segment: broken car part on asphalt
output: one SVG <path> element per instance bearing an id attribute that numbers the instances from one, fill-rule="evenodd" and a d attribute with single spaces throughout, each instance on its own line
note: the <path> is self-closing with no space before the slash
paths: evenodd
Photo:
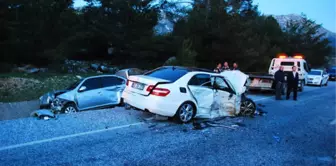
<path id="1" fill-rule="evenodd" d="M 35 110 L 37 111 L 32 112 L 31 116 L 36 117 L 40 119 L 48 120 L 50 118 L 56 118 L 56 115 L 50 110 L 45 109 L 41 109 L 39 110 Z"/>

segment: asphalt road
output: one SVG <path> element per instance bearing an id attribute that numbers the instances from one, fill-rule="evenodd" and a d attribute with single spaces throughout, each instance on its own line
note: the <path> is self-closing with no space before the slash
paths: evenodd
<path id="1" fill-rule="evenodd" d="M 275 101 L 273 96 L 265 94 L 252 94 L 251 96 L 258 104 L 260 111 L 264 112 L 263 116 L 227 118 L 205 121 L 198 120 L 197 122 L 183 125 L 168 121 L 156 121 L 151 114 L 133 110 L 125 110 L 121 108 L 88 111 L 70 115 L 61 115 L 58 119 L 45 121 L 32 118 L 0 121 L 0 165 L 112 165 L 228 165 L 335 165 L 335 82 L 330 82 L 328 87 L 306 87 L 304 92 L 299 93 L 298 101 L 289 100 Z"/>

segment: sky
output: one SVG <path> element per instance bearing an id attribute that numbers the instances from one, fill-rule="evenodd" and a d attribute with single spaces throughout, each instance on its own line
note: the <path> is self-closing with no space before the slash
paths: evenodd
<path id="1" fill-rule="evenodd" d="M 316 23 L 321 24 L 325 28 L 333 32 L 336 32 L 336 15 L 335 11 L 336 5 L 336 0 L 254 0 L 254 4 L 257 4 L 260 12 L 266 14 L 278 15 L 295 14 L 299 14 L 303 13 L 310 19 L 316 21 Z M 83 6 L 85 4 L 83 0 L 75 0 L 75 7 Z"/>
<path id="2" fill-rule="evenodd" d="M 315 21 L 316 23 L 321 24 L 325 28 L 333 32 L 336 32 L 336 15 L 335 11 L 336 5 L 335 0 L 254 0 L 254 3 L 258 5 L 258 8 L 261 13 L 267 14 L 278 15 L 295 14 L 299 14 L 303 13 L 310 19 Z"/>

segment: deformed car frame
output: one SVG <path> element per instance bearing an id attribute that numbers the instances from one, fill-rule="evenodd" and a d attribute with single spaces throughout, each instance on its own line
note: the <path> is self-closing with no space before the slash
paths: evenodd
<path id="1" fill-rule="evenodd" d="M 121 97 L 121 94 L 125 87 L 126 83 L 126 79 L 115 75 L 101 75 L 97 76 L 88 77 L 79 82 L 73 89 L 62 94 L 56 97 L 51 104 L 51 109 L 56 112 L 60 112 L 69 113 L 108 106 L 122 105 L 123 101 Z"/>
<path id="2" fill-rule="evenodd" d="M 127 85 L 122 95 L 126 103 L 137 109 L 144 110 L 163 116 L 174 117 L 179 121 L 185 124 L 195 118 L 212 118 L 224 116 L 235 116 L 243 114 L 251 114 L 255 113 L 256 109 L 255 103 L 250 99 L 246 97 L 246 89 L 245 84 L 247 81 L 248 76 L 240 71 L 226 71 L 219 74 L 208 70 L 195 68 L 176 66 L 163 66 L 146 73 L 144 75 L 132 76 L 128 77 Z"/>

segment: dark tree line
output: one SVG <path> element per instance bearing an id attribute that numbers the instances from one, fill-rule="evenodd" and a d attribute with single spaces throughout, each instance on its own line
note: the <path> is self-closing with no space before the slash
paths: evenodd
<path id="1" fill-rule="evenodd" d="M 177 60 L 172 64 L 185 65 L 213 68 L 216 63 L 226 61 L 239 63 L 242 69 L 251 71 L 264 70 L 268 66 L 270 61 L 277 53 L 284 52 L 290 55 L 296 53 L 304 54 L 313 67 L 324 65 L 325 61 L 332 51 L 326 39 L 322 40 L 323 34 L 318 34 L 319 25 L 305 17 L 302 23 L 290 22 L 285 30 L 281 29 L 277 21 L 271 16 L 264 16 L 259 13 L 256 6 L 252 5 L 252 0 L 196 0 L 183 7 L 181 3 L 173 3 L 161 0 L 140 0 L 86 0 L 88 5 L 79 9 L 73 8 L 73 0 L 39 0 L 29 1 L 7 0 L 0 2 L 0 36 L 1 64 L 20 64 L 31 63 L 37 65 L 47 65 L 61 63 L 66 59 L 95 60 L 103 60 L 112 61 L 116 65 L 145 67 L 149 68 L 161 65 L 170 57 L 175 56 Z M 163 35 L 156 35 L 153 30 L 164 13 L 171 22 L 175 23 L 173 32 Z M 108 53 L 109 48 L 112 54 Z"/>

